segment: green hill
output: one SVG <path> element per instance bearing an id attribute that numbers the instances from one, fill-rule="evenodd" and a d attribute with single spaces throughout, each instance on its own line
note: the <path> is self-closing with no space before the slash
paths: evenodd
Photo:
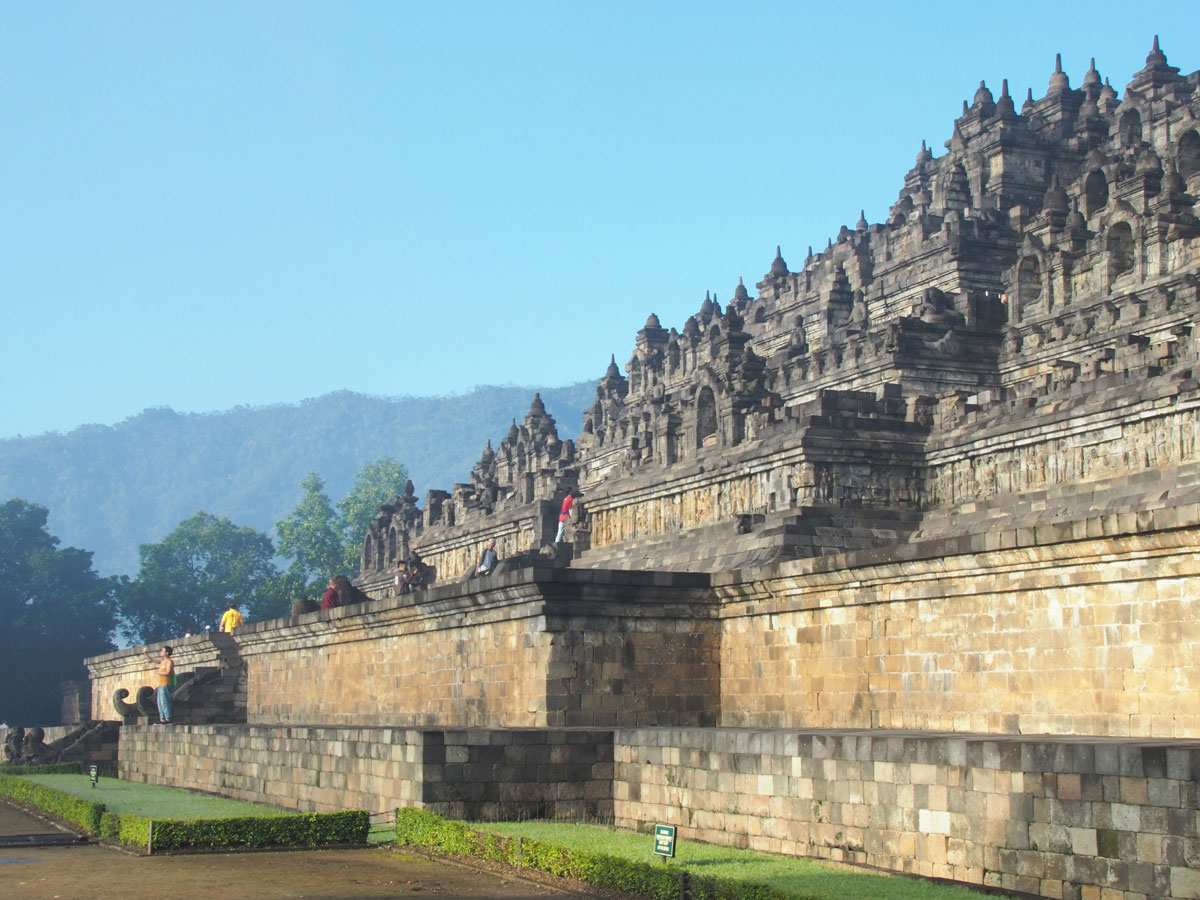
<path id="1" fill-rule="evenodd" d="M 489 439 L 498 444 L 514 418 L 520 423 L 538 389 L 564 440 L 578 435 L 583 409 L 594 398 L 594 381 L 558 388 L 486 386 L 463 395 L 429 398 L 387 398 L 342 391 L 295 404 L 238 408 L 220 413 L 180 414 L 166 408 L 151 409 L 113 426 L 89 425 L 64 433 L 0 440 L 0 500 L 16 496 L 50 509 L 49 529 L 67 545 L 93 551 L 96 569 L 105 574 L 137 572 L 139 543 L 161 540 L 183 519 L 200 509 L 264 531 L 272 528 L 300 499 L 298 483 L 310 470 L 319 473 L 335 503 L 347 492 L 360 465 L 384 455 L 405 463 L 420 498 L 430 488 L 449 489 L 452 483 L 465 480 Z"/>

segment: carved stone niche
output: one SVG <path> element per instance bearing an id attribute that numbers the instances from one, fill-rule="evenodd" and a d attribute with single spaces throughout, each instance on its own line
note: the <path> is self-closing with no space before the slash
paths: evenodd
<path id="1" fill-rule="evenodd" d="M 423 521 L 426 528 L 445 523 L 443 517 L 444 509 L 451 497 L 450 493 L 440 490 L 430 490 L 427 495 Z"/>
<path id="2" fill-rule="evenodd" d="M 706 448 L 717 446 L 719 439 L 719 416 L 716 398 L 711 387 L 705 384 L 697 394 L 695 410 L 695 424 L 696 445 L 697 449 Z"/>
<path id="3" fill-rule="evenodd" d="M 452 487 L 453 508 L 461 510 L 465 513 L 477 504 L 473 485 L 466 483 L 454 483 Z"/>

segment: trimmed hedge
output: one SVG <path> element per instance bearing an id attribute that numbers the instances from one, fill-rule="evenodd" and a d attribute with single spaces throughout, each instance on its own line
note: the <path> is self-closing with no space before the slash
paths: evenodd
<path id="1" fill-rule="evenodd" d="M 218 819 L 178 820 L 156 820 L 107 810 L 105 806 L 16 776 L 0 773 L 0 795 L 40 811 L 90 835 L 118 842 L 131 848 L 150 852 L 186 849 L 224 848 L 256 848 L 272 846 L 313 846 L 333 844 L 366 844 L 370 826 L 369 811 L 356 810 L 327 813 L 303 813 L 258 817 L 234 817 Z M 37 773 L 27 770 L 25 774 L 62 774 L 58 772 Z"/>
<path id="2" fill-rule="evenodd" d="M 7 774 L 0 774 L 0 795 L 11 799 L 21 804 L 33 807 L 50 816 L 79 829 L 92 836 L 100 834 L 101 819 L 105 809 L 105 805 L 83 799 L 59 790 L 41 785 L 23 778 Z"/>
<path id="3" fill-rule="evenodd" d="M 100 835 L 103 839 L 119 843 L 127 847 L 146 850 L 149 844 L 152 820 L 127 814 L 123 815 L 108 810 L 102 817 Z"/>
<path id="4" fill-rule="evenodd" d="M 70 774 L 86 773 L 83 768 L 83 764 L 79 762 L 65 762 L 52 764 L 29 766 L 5 764 L 0 766 L 0 774 L 4 774 L 20 776 L 25 775 Z"/>
<path id="5" fill-rule="evenodd" d="M 128 814 L 105 813 L 100 835 L 132 848 L 147 849 L 151 852 L 213 848 L 251 848 L 340 844 L 366 844 L 369 827 L 369 813 L 363 809 L 330 813 L 305 813 L 260 817 L 234 817 L 218 819 L 178 820 L 153 820 Z"/>
<path id="6" fill-rule="evenodd" d="M 781 892 L 771 887 L 693 875 L 681 867 L 638 862 L 601 854 L 570 850 L 528 838 L 521 839 L 519 861 L 517 837 L 475 830 L 427 811 L 413 808 L 399 808 L 396 813 L 396 844 L 423 848 L 433 852 L 479 858 L 537 870 L 556 876 L 606 887 L 653 900 L 678 900 L 683 896 L 695 900 L 795 900 L 800 895 Z"/>

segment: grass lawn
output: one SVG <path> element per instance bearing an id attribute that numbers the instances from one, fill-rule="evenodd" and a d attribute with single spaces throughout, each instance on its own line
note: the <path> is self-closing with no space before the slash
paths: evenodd
<path id="1" fill-rule="evenodd" d="M 148 818 L 184 820 L 252 816 L 266 816 L 295 812 L 290 810 L 235 800 L 189 790 L 131 782 L 101 776 L 96 787 L 92 787 L 88 775 L 22 775 L 31 781 L 86 799 L 105 804 L 109 810 Z"/>
<path id="2" fill-rule="evenodd" d="M 660 864 L 682 866 L 695 876 L 710 876 L 766 885 L 799 897 L 835 900 L 975 900 L 988 896 L 983 893 L 908 877 L 845 869 L 802 858 L 778 856 L 712 845 L 676 840 L 676 858 Z M 474 829 L 523 836 L 558 846 L 646 862 L 663 860 L 653 854 L 653 836 L 597 826 L 539 822 L 477 823 L 471 825 Z"/>
<path id="3" fill-rule="evenodd" d="M 371 845 L 388 844 L 395 842 L 395 826 L 392 822 L 385 824 L 372 824 L 369 829 L 367 841 Z"/>

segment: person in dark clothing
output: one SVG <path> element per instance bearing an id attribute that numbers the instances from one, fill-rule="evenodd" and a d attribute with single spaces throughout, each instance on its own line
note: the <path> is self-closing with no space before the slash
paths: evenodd
<path id="1" fill-rule="evenodd" d="M 413 552 L 408 561 L 410 591 L 429 586 L 435 579 L 436 574 L 433 568 L 425 564 L 418 554 Z"/>
<path id="2" fill-rule="evenodd" d="M 393 581 L 393 596 L 398 596 L 412 592 L 412 573 L 407 562 L 402 560 L 398 562 L 396 571 Z"/>
<path id="3" fill-rule="evenodd" d="M 294 616 L 306 614 L 317 610 L 318 607 L 316 602 L 308 597 L 303 595 L 296 598 L 292 601 L 290 615 Z"/>
<path id="4" fill-rule="evenodd" d="M 344 575 L 338 575 L 333 579 L 332 583 L 340 600 L 340 605 L 344 607 L 358 603 L 369 602 L 372 598 L 357 587 Z"/>

